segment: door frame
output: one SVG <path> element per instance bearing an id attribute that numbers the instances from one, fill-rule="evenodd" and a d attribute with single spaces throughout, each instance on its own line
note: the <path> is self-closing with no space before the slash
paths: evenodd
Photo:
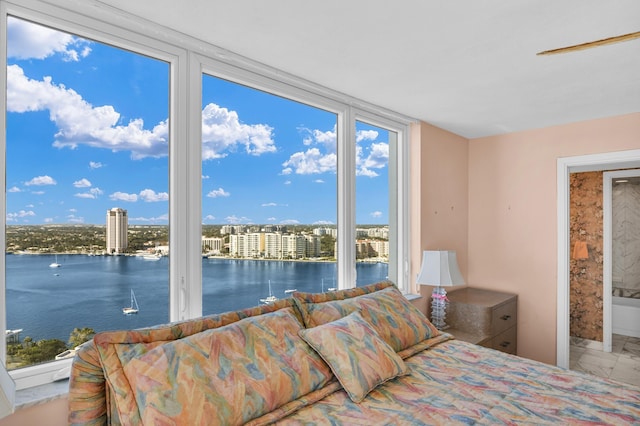
<path id="1" fill-rule="evenodd" d="M 557 303 L 557 325 L 556 338 L 557 342 L 556 363 L 559 367 L 569 368 L 570 326 L 569 315 L 570 311 L 569 276 L 569 226 L 570 222 L 569 199 L 570 194 L 569 179 L 569 173 L 593 171 L 603 171 L 607 170 L 640 167 L 640 150 L 628 150 L 569 157 L 562 157 L 557 159 Z"/>

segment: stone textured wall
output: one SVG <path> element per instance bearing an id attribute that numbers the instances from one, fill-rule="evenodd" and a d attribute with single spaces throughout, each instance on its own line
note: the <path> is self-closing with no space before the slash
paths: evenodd
<path id="1" fill-rule="evenodd" d="M 613 183 L 612 192 L 612 223 L 613 239 L 612 256 L 613 296 L 640 298 L 640 179 L 627 179 L 630 181 L 623 183 Z"/>
<path id="2" fill-rule="evenodd" d="M 588 249 L 588 259 L 570 259 L 570 335 L 597 341 L 603 341 L 603 205 L 603 172 L 585 172 L 583 173 L 571 173 L 570 178 L 570 253 L 573 253 L 573 247 L 578 240 L 586 242 Z"/>

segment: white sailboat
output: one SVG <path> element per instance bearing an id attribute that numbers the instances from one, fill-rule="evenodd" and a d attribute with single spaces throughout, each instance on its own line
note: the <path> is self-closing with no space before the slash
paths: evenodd
<path id="1" fill-rule="evenodd" d="M 273 295 L 271 287 L 271 283 L 269 279 L 268 283 L 269 287 L 269 296 L 265 298 L 261 298 L 260 301 L 261 303 L 265 303 L 266 304 L 275 302 L 279 299 L 277 297 Z"/>
<path id="2" fill-rule="evenodd" d="M 131 306 L 122 308 L 123 314 L 127 315 L 136 314 L 139 312 L 139 307 L 133 289 L 131 289 L 131 300 L 130 305 Z"/>
<path id="3" fill-rule="evenodd" d="M 61 267 L 61 264 L 59 264 L 57 258 L 57 253 L 55 256 L 55 262 L 52 263 L 48 266 L 51 268 L 56 268 Z"/>

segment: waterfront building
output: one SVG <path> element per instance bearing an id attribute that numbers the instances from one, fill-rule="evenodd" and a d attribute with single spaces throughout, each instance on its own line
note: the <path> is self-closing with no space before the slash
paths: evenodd
<path id="1" fill-rule="evenodd" d="M 211 253 L 218 254 L 222 253 L 222 251 L 224 244 L 224 239 L 217 237 L 206 237 L 202 236 L 202 240 L 201 244 L 203 253 Z"/>
<path id="2" fill-rule="evenodd" d="M 303 235 L 295 234 L 286 234 L 282 236 L 282 248 L 283 258 L 293 259 L 297 259 L 305 257 L 306 241 Z"/>
<path id="3" fill-rule="evenodd" d="M 321 254 L 321 240 L 320 236 L 316 235 L 305 235 L 306 245 L 305 253 L 307 257 L 319 257 Z"/>
<path id="4" fill-rule="evenodd" d="M 122 253 L 128 248 L 128 218 L 127 211 L 118 207 L 107 210 L 106 219 L 106 252 L 109 254 L 117 254 Z"/>
<path id="5" fill-rule="evenodd" d="M 248 242 L 248 238 L 247 234 L 231 234 L 229 242 L 230 244 L 230 255 L 235 257 L 248 258 L 250 257 L 250 251 Z"/>
<path id="6" fill-rule="evenodd" d="M 265 234 L 265 258 L 272 259 L 282 259 L 282 234 L 280 233 L 270 232 Z"/>

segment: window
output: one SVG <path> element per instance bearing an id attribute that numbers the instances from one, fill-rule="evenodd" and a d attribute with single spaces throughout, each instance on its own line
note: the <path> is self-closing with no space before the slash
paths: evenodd
<path id="1" fill-rule="evenodd" d="M 7 345 L 7 368 L 13 369 L 43 362 L 72 357 L 74 348 L 96 332 L 116 328 L 135 328 L 167 322 L 169 296 L 168 253 L 168 95 L 169 63 L 56 30 L 18 18 L 9 17 L 7 24 L 6 190 L 5 269 L 6 326 L 11 338 Z"/>
<path id="2" fill-rule="evenodd" d="M 397 133 L 356 120 L 356 252 L 357 286 L 370 284 L 388 278 L 388 267 L 390 259 L 390 249 L 389 242 L 395 231 L 395 227 L 390 227 L 390 212 L 394 212 L 395 200 L 390 199 L 389 194 L 393 183 L 389 175 L 389 158 L 395 148 L 397 137 Z"/>
<path id="3" fill-rule="evenodd" d="M 52 310 L 75 328 L 94 328 L 88 317 L 113 315 L 106 328 L 125 328 L 174 321 L 259 303 L 271 294 L 285 298 L 287 290 L 325 291 L 365 284 L 357 270 L 356 231 L 359 226 L 389 228 L 388 269 L 379 278 L 390 277 L 402 290 L 408 288 L 407 169 L 407 118 L 285 74 L 218 49 L 132 17 L 116 15 L 107 10 L 73 2 L 75 11 L 31 0 L 28 9 L 12 0 L 0 0 L 0 33 L 9 36 L 9 52 L 0 44 L 0 77 L 8 90 L 0 92 L 0 120 L 6 123 L 6 133 L 0 135 L 0 186 L 6 189 L 0 205 L 7 211 L 0 247 L 11 254 L 0 257 L 0 327 L 26 330 L 27 317 L 16 321 L 15 282 L 30 268 L 16 263 L 36 256 L 15 254 L 36 247 L 44 264 L 31 270 L 47 275 L 24 299 L 35 300 L 52 288 L 43 282 L 62 280 L 72 266 L 70 250 L 82 251 L 83 263 L 96 260 L 127 264 L 125 271 L 106 288 L 95 284 L 87 271 L 82 287 L 50 297 Z M 60 34 L 53 56 L 44 59 L 16 57 L 13 41 L 14 21 Z M 48 88 L 39 95 L 67 94 L 67 109 L 47 98 L 47 108 L 25 104 L 21 113 L 16 109 L 15 80 Z M 57 379 L 70 358 L 11 371 L 20 388 Z M 222 268 L 210 269 L 215 262 L 249 275 L 255 284 L 245 302 L 239 302 L 240 287 L 225 288 Z M 387 143 L 388 157 L 375 179 L 358 176 L 362 161 Z M 60 125 L 79 104 L 85 110 L 85 120 L 74 126 Z M 66 342 L 70 332 L 51 319 L 53 333 Z M 138 302 L 138 315 L 123 316 L 122 309 Z M 356 145 L 358 131 L 379 136 Z M 113 254 L 140 254 L 144 256 L 89 256 L 108 249 Z M 232 143 L 216 132 L 241 131 Z M 41 234 L 31 240 L 30 223 L 41 226 Z M 73 249 L 56 245 L 64 236 L 74 243 Z M 291 271 L 300 263 L 310 264 L 306 274 Z M 44 226 L 46 217 L 61 225 L 52 231 Z M 95 123 L 110 116 L 110 125 L 96 128 Z M 377 221 L 365 215 L 375 211 L 383 212 Z M 2 341 L 0 355 L 6 358 L 7 343 Z M 153 306 L 158 316 L 144 318 Z M 49 166 L 65 168 L 55 176 Z M 373 189 L 381 200 L 372 205 Z M 234 302 L 221 303 L 223 293 Z M 104 71 L 116 62 L 118 70 Z M 117 144 L 104 148 L 107 139 Z M 122 72 L 129 78 L 118 81 Z"/>
<path id="4" fill-rule="evenodd" d="M 336 286 L 335 246 L 336 242 L 336 172 L 337 164 L 336 141 L 337 114 L 209 75 L 203 74 L 202 103 L 202 196 L 203 226 L 202 249 L 204 258 L 202 268 L 203 313 L 208 313 L 239 309 L 285 297 L 293 290 L 319 292 Z"/>

